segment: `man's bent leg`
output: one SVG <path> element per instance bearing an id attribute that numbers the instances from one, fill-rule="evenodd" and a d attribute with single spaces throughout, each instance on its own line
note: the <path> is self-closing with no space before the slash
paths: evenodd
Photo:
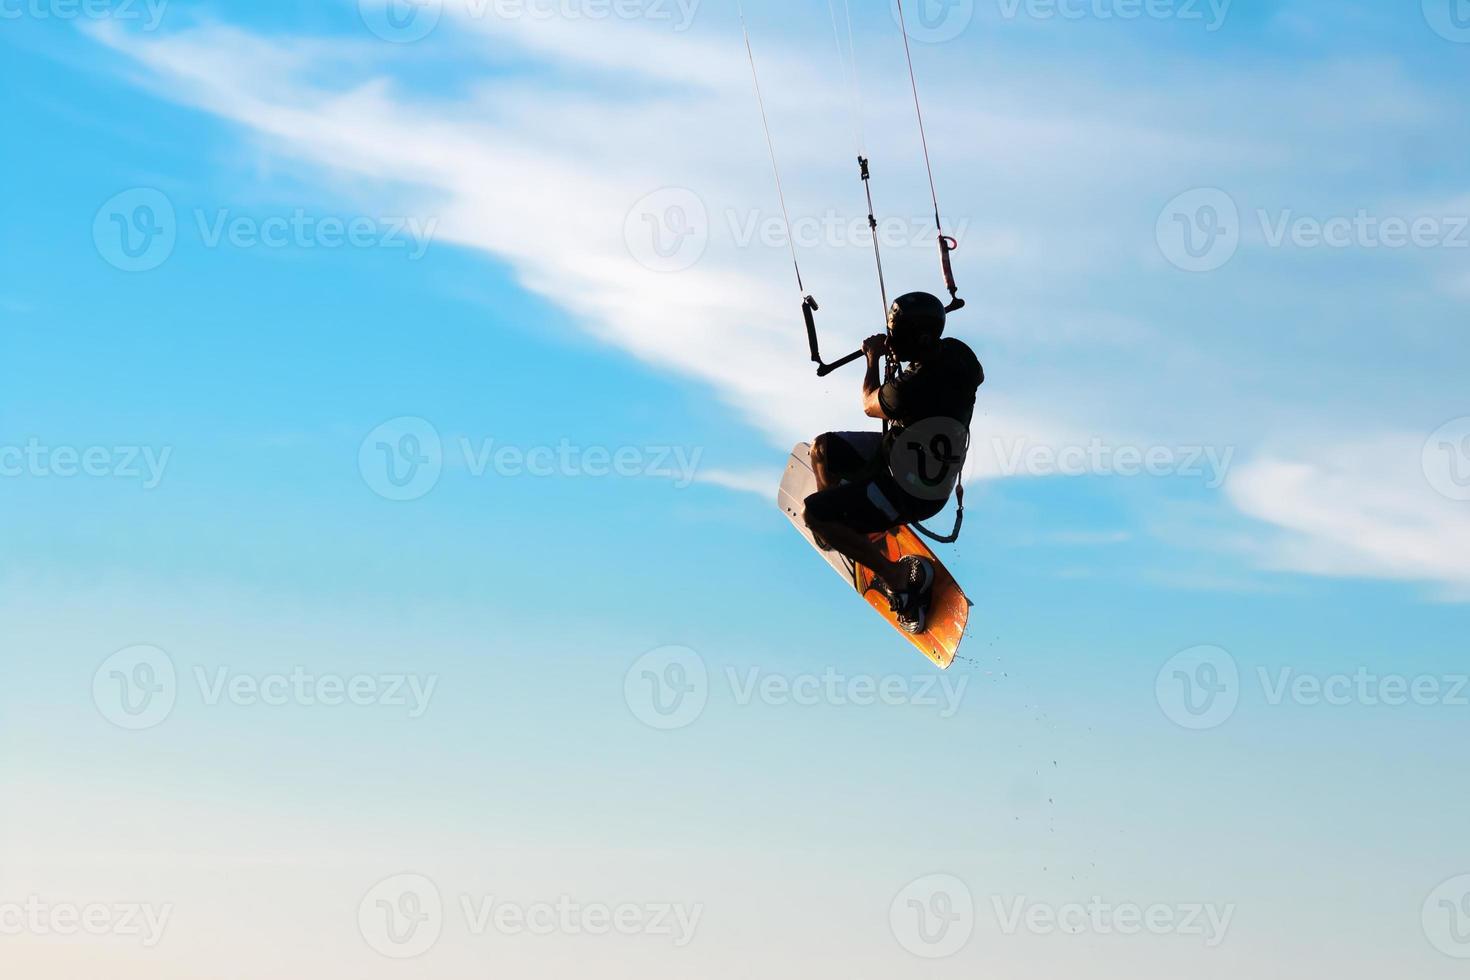
<path id="1" fill-rule="evenodd" d="M 812 440 L 809 457 L 819 492 L 829 490 L 847 481 L 865 480 L 873 470 L 882 446 L 882 434 L 878 432 L 826 432 Z"/>
<path id="2" fill-rule="evenodd" d="M 898 564 L 889 560 L 883 548 L 866 534 L 835 521 L 808 521 L 808 526 L 820 540 L 849 559 L 870 569 L 893 591 L 902 592 L 906 586 L 906 578 Z"/>
<path id="3" fill-rule="evenodd" d="M 882 546 L 869 536 L 886 532 L 901 522 L 898 511 L 889 505 L 886 498 L 871 482 L 843 483 L 812 494 L 804 501 L 803 521 L 821 544 L 870 569 L 893 591 L 903 591 L 905 578 L 898 564 L 889 560 Z"/>
<path id="4" fill-rule="evenodd" d="M 828 468 L 828 462 L 830 433 L 823 433 L 815 438 L 811 444 L 810 451 L 810 462 L 819 492 L 829 489 L 832 484 Z"/>

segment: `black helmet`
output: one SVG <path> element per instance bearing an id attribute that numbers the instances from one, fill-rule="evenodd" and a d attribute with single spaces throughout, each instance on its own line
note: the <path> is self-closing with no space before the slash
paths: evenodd
<path id="1" fill-rule="evenodd" d="M 890 335 L 903 341 L 930 340 L 936 339 L 942 334 L 946 319 L 945 305 L 937 296 L 923 292 L 912 292 L 899 296 L 890 306 L 888 326 Z"/>

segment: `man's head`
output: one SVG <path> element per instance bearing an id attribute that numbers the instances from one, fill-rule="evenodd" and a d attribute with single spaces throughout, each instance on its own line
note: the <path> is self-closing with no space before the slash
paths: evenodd
<path id="1" fill-rule="evenodd" d="M 892 353 L 901 361 L 919 360 L 937 344 L 943 332 L 946 318 L 945 306 L 938 297 L 922 292 L 911 292 L 894 299 L 889 311 L 888 330 Z"/>

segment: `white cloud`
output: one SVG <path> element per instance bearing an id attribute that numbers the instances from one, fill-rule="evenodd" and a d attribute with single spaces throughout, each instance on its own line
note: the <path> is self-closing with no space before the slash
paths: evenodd
<path id="1" fill-rule="evenodd" d="M 739 244 L 730 223 L 777 214 L 744 56 L 729 23 L 710 36 L 650 24 L 466 17 L 460 4 L 445 22 L 491 66 L 465 90 L 425 92 L 397 68 L 436 49 L 263 37 L 216 25 L 155 37 L 97 29 L 96 35 L 149 70 L 154 91 L 237 123 L 277 159 L 319 172 L 323 199 L 354 192 L 367 212 L 438 219 L 437 240 L 479 250 L 510 266 L 523 285 L 568 309 L 592 337 L 655 366 L 700 382 L 781 448 L 823 429 L 860 426 L 854 367 L 819 383 L 811 375 L 786 250 Z M 1321 74 L 1267 77 L 1217 64 L 1164 89 L 1087 67 L 971 58 L 953 46 L 930 52 L 931 136 L 946 213 L 972 229 L 957 259 L 972 307 L 955 326 L 986 354 L 998 352 L 976 419 L 977 438 L 1044 445 L 1139 444 L 1251 445 L 1282 418 L 1298 424 L 1361 410 L 1361 398 L 1323 404 L 1334 378 L 1357 380 L 1361 363 L 1287 363 L 1281 352 L 1322 327 L 1293 313 L 1341 302 L 1338 281 L 1265 281 L 1246 289 L 1231 275 L 1185 281 L 1165 266 L 1151 237 L 1160 206 L 1182 188 L 1228 184 L 1246 206 L 1300 198 L 1297 163 L 1339 162 L 1315 187 L 1371 204 L 1374 133 L 1442 132 L 1442 104 L 1392 65 L 1327 65 Z M 1463 567 L 1424 547 L 1433 530 L 1415 525 L 1408 500 L 1379 501 L 1381 473 L 1329 459 L 1292 463 L 1300 451 L 1260 460 L 1236 475 L 1228 496 L 1243 511 L 1284 530 L 1272 546 L 1276 565 L 1320 572 L 1463 581 Z M 848 153 L 850 122 L 831 52 L 770 42 L 758 48 L 792 206 L 797 216 L 860 214 L 861 191 Z M 823 303 L 824 350 L 832 357 L 881 327 L 867 246 L 852 242 L 802 251 L 808 282 Z M 874 166 L 880 211 L 922 217 L 928 201 L 905 87 L 867 84 L 868 140 L 883 144 Z M 656 272 L 634 261 L 623 229 L 634 202 L 668 187 L 688 189 L 708 218 L 709 240 L 699 260 L 681 272 Z M 938 288 L 933 250 L 925 245 L 885 253 L 890 286 Z M 1269 101 L 1283 124 L 1263 135 L 1254 116 L 1233 107 Z M 1324 520 L 1307 505 L 1328 486 L 1345 512 Z M 722 472 L 713 483 L 754 491 L 754 475 Z M 972 458 L 973 478 L 1003 475 L 993 462 Z M 1285 381 L 1305 370 L 1320 383 L 1300 393 Z M 897 67 L 892 50 L 867 68 L 880 77 Z M 1441 506 L 1434 521 L 1460 526 Z"/>
<path id="2" fill-rule="evenodd" d="M 1470 600 L 1470 503 L 1452 500 L 1435 491 L 1427 480 L 1421 464 L 1425 436 L 1401 434 L 1330 447 L 1305 460 L 1266 456 L 1237 468 L 1226 486 L 1230 499 L 1244 514 L 1274 526 L 1280 532 L 1268 540 L 1260 556 L 1267 567 L 1327 576 L 1384 578 L 1436 584 L 1447 598 Z"/>
<path id="3" fill-rule="evenodd" d="M 781 478 L 780 472 L 773 470 L 758 470 L 738 471 L 711 469 L 697 472 L 696 481 L 758 496 L 763 499 L 774 500 Z"/>
<path id="4" fill-rule="evenodd" d="M 468 0 L 450 4 L 438 34 L 417 46 L 261 37 L 218 25 L 153 37 L 97 29 L 96 35 L 153 71 L 155 91 L 234 121 L 264 140 L 270 153 L 320 169 L 324 196 L 357 187 L 372 211 L 439 219 L 438 239 L 482 250 L 512 265 L 525 285 L 573 311 L 596 337 L 660 367 L 702 380 L 778 444 L 857 419 L 832 393 L 854 387 L 850 372 L 816 384 L 808 371 L 788 256 L 781 247 L 739 245 L 730 224 L 777 213 L 747 69 L 734 25 L 701 18 L 696 31 L 637 21 L 473 16 Z M 1198 393 L 1194 381 L 1166 368 L 1207 324 L 1150 323 L 1146 306 L 1117 302 L 1143 253 L 1157 271 L 1151 230 L 1159 207 L 1196 173 L 1255 181 L 1261 167 L 1288 164 L 1296 153 L 1362 143 L 1361 119 L 1350 132 L 1318 110 L 1358 89 L 1429 112 L 1407 82 L 1376 65 L 1355 76 L 1337 66 L 1321 81 L 1217 73 L 1168 90 L 1051 66 L 965 58 L 947 47 L 929 52 L 925 68 L 938 181 L 950 226 L 970 228 L 957 259 L 972 304 L 955 329 L 1008 355 L 1073 356 L 1096 369 L 1135 372 L 1138 346 L 1165 369 L 1078 405 L 1098 374 L 1039 370 L 983 392 L 992 431 L 1055 441 L 1059 421 L 1083 415 L 1104 433 L 1164 426 L 1178 414 L 1157 412 L 1159 401 L 1183 402 Z M 787 47 L 768 31 L 757 48 L 794 214 L 860 217 L 861 189 L 850 156 L 850 116 L 833 51 Z M 881 44 L 865 54 L 865 108 L 880 210 L 887 216 L 925 216 L 928 200 L 898 48 Z M 655 273 L 632 261 L 622 232 L 629 208 L 667 186 L 690 189 L 709 218 L 710 238 L 702 259 L 679 274 Z M 853 348 L 864 333 L 881 330 L 869 255 L 862 241 L 803 250 L 808 283 L 822 302 L 828 354 Z M 471 95 L 414 87 L 412 66 L 451 41 L 484 57 L 461 62 Z M 885 254 L 891 288 L 938 287 L 934 248 L 923 242 Z M 1275 137 L 1230 116 L 1243 94 L 1265 90 L 1289 126 Z M 1004 78 L 1004 97 L 970 98 Z M 1195 440 L 1220 442 L 1236 434 L 1197 432 Z M 1246 414 L 1237 406 L 1213 425 L 1223 427 Z M 1291 142 L 1297 127 L 1311 134 L 1308 148 Z M 1186 425 L 1205 425 L 1211 413 L 1194 413 Z"/>
<path id="5" fill-rule="evenodd" d="M 794 283 L 784 248 L 743 248 L 721 232 L 755 206 L 773 205 L 746 68 L 730 46 L 634 25 L 589 36 L 571 24 L 474 20 L 470 26 L 563 60 L 560 69 L 625 70 L 642 74 L 668 53 L 702 87 L 618 98 L 599 88 L 575 97 L 552 85 L 535 92 L 519 81 L 485 89 L 471 103 L 410 98 L 382 77 L 322 87 L 336 59 L 341 76 L 360 75 L 365 56 L 348 46 L 273 41 L 215 25 L 154 39 L 99 28 L 96 35 L 156 72 L 156 90 L 234 121 L 263 139 L 271 152 L 318 167 L 335 178 L 323 196 L 368 183 L 366 205 L 379 213 L 412 214 L 437 221 L 436 239 L 482 250 L 510 264 L 524 285 L 564 306 L 597 338 L 653 364 L 702 381 L 780 446 L 825 429 L 857 424 L 856 366 L 818 383 L 807 360 Z M 668 187 L 690 188 L 710 219 L 710 241 L 700 261 L 677 273 L 654 271 L 634 260 L 624 233 L 630 207 L 639 199 Z M 860 242 L 812 249 L 802 257 L 813 283 L 851 285 L 845 294 L 821 291 L 825 353 L 836 356 L 882 326 L 865 245 Z M 772 56 L 767 74 L 787 91 L 820 91 L 818 71 L 803 62 Z M 925 282 L 938 277 L 930 247 L 914 247 L 918 255 L 888 254 L 893 282 L 912 268 Z M 1007 429 L 1007 411 L 991 414 L 988 425 L 1017 433 L 1048 430 L 1040 417 Z M 813 199 L 801 191 L 822 181 L 820 173 L 790 181 L 794 208 Z M 849 203 L 861 193 L 854 175 L 847 195 L 827 195 Z"/>

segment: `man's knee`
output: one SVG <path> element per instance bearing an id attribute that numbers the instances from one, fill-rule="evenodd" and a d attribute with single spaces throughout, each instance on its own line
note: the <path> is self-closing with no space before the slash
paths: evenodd
<path id="1" fill-rule="evenodd" d="M 807 497 L 803 503 L 802 519 L 804 524 L 809 528 L 815 528 L 826 525 L 832 522 L 833 518 L 830 507 L 826 506 L 821 494 L 817 493 Z"/>
<path id="2" fill-rule="evenodd" d="M 831 433 L 824 433 L 817 436 L 812 442 L 810 452 L 811 461 L 815 465 L 824 465 L 828 457 Z"/>
<path id="3" fill-rule="evenodd" d="M 802 515 L 802 522 L 811 533 L 818 548 L 824 551 L 832 550 L 827 538 L 834 528 L 833 516 L 828 512 L 830 508 L 823 506 L 820 493 L 809 496 L 803 504 Z"/>

